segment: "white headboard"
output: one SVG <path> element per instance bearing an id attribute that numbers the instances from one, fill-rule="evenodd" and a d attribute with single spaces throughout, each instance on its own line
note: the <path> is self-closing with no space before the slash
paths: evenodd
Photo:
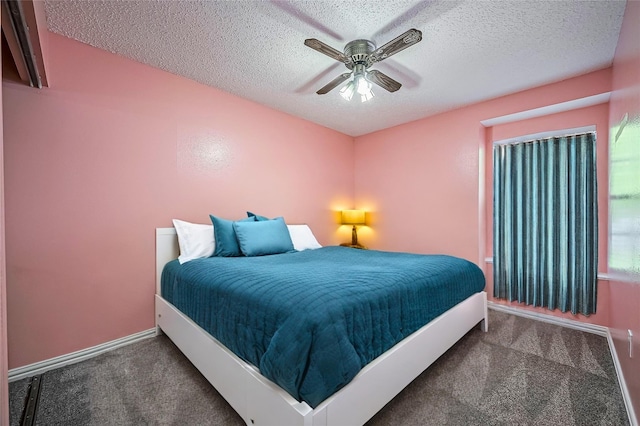
<path id="1" fill-rule="evenodd" d="M 171 227 L 172 228 L 156 228 L 156 294 L 161 295 L 161 276 L 164 266 L 170 261 L 176 259 L 179 255 L 179 248 L 177 236 L 175 228 Z"/>

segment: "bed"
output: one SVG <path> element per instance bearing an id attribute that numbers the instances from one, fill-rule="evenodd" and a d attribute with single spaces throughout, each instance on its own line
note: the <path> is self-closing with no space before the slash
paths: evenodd
<path id="1" fill-rule="evenodd" d="M 381 283 L 368 287 L 366 293 L 386 298 L 390 293 L 384 277 L 386 269 L 380 267 L 388 256 L 406 256 L 372 251 L 367 253 L 345 247 L 335 247 L 250 259 L 225 260 L 213 258 L 190 263 L 189 267 L 177 267 L 178 246 L 175 229 L 159 227 L 156 231 L 156 262 L 157 270 L 156 321 L 159 332 L 164 332 L 201 372 L 249 425 L 362 425 L 467 332 L 479 323 L 486 332 L 486 294 L 477 283 L 466 289 L 467 295 L 454 297 L 429 293 L 415 299 L 439 299 L 446 312 L 425 313 L 425 309 L 406 310 L 397 314 L 409 319 L 374 334 L 375 350 L 368 349 L 352 354 L 350 344 L 344 344 L 334 328 L 348 328 L 353 342 L 353 324 L 362 312 L 369 312 L 371 305 L 382 305 L 382 317 L 392 317 L 395 303 L 375 301 L 364 307 L 359 306 L 357 289 L 349 288 L 352 276 L 345 280 L 330 271 L 325 285 L 335 297 L 313 296 L 322 283 L 316 272 L 322 268 L 313 266 L 314 273 L 308 274 L 305 286 L 294 286 L 300 265 L 319 265 L 317 258 L 337 265 L 343 258 L 345 263 L 362 264 L 362 259 L 375 259 L 371 267 L 361 268 L 364 275 L 374 273 Z M 237 283 L 250 282 L 258 263 L 266 267 L 268 276 L 276 276 L 283 268 L 294 274 L 289 287 L 309 312 L 328 311 L 332 317 L 344 317 L 343 312 L 354 312 L 359 315 L 349 315 L 348 325 L 312 326 L 295 337 L 279 341 L 263 318 L 247 320 L 260 325 L 261 333 L 247 335 L 243 326 L 228 331 L 216 326 L 210 312 L 197 307 L 195 301 L 209 299 L 202 291 L 209 278 L 201 278 L 205 270 L 224 271 L 223 267 L 233 264 L 229 273 L 218 273 L 220 281 L 228 274 L 228 280 L 211 300 L 225 300 L 224 304 L 214 306 L 221 312 L 232 306 L 239 306 Z M 305 316 L 293 317 L 298 312 L 289 304 L 283 314 L 274 315 L 279 328 L 285 323 L 306 324 Z M 294 372 L 286 371 L 298 352 L 297 345 L 308 351 L 309 364 Z M 254 300 L 239 308 L 249 317 L 271 303 L 258 303 Z M 259 347 L 264 334 L 270 335 L 269 350 L 274 347 L 283 349 L 269 358 Z M 183 296 L 177 290 L 184 288 L 183 276 L 194 282 Z M 244 341 L 250 338 L 255 338 L 244 352 L 235 341 Z M 326 354 L 337 351 L 341 360 L 339 365 Z M 407 298 L 421 290 L 407 288 L 403 297 Z M 322 369 L 314 367 L 314 362 L 332 373 L 319 378 Z M 284 288 L 288 278 L 286 274 L 278 278 Z M 239 271 L 252 271 L 244 276 L 239 279 Z M 417 255 L 407 255 L 406 260 L 412 262 Z M 306 342 L 306 337 L 312 335 L 315 340 Z M 392 275 L 403 275 L 403 271 L 395 271 Z M 165 270 L 164 285 L 160 278 Z M 255 297 L 270 297 L 259 294 Z"/>

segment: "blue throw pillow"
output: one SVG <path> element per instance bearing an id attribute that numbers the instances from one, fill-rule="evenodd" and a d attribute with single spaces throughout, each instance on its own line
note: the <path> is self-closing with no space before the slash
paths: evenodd
<path id="1" fill-rule="evenodd" d="M 238 244 L 235 231 L 233 227 L 233 221 L 224 219 L 211 215 L 210 216 L 214 229 L 215 248 L 213 256 L 231 257 L 236 256 L 242 256 L 242 253 Z M 249 217 L 240 221 L 248 221 L 255 222 L 254 217 Z"/>
<path id="2" fill-rule="evenodd" d="M 251 212 L 247 211 L 247 212 L 248 217 L 252 217 L 255 218 L 255 221 L 265 221 L 270 220 L 270 219 L 264 216 L 257 215 Z"/>
<path id="3" fill-rule="evenodd" d="M 233 222 L 233 227 L 236 233 L 237 239 L 241 252 L 246 256 L 257 256 L 282 253 L 294 251 L 293 244 L 286 224 L 283 218 L 279 217 L 272 220 L 256 221 L 252 222 L 242 221 Z"/>

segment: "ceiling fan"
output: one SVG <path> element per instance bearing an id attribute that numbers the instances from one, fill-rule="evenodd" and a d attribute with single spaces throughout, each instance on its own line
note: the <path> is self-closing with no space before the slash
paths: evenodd
<path id="1" fill-rule="evenodd" d="M 314 38 L 304 40 L 305 45 L 338 61 L 344 63 L 351 72 L 341 74 L 316 92 L 320 95 L 326 94 L 353 76 L 351 80 L 340 90 L 340 94 L 347 100 L 351 100 L 355 93 L 359 93 L 362 102 L 370 100 L 374 95 L 371 89 L 371 83 L 375 83 L 390 92 L 395 92 L 401 87 L 400 83 L 378 70 L 369 70 L 369 67 L 417 43 L 422 40 L 422 32 L 416 29 L 411 29 L 378 48 L 372 41 L 360 39 L 347 43 L 343 53 Z"/>

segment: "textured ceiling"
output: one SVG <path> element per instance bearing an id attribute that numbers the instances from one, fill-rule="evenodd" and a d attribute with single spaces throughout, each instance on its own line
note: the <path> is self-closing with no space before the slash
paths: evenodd
<path id="1" fill-rule="evenodd" d="M 607 0 L 503 1 L 456 0 L 412 1 L 375 0 L 371 1 L 148 1 L 98 1 L 46 0 L 47 23 L 51 31 L 223 90 L 353 136 L 357 136 L 477 102 L 597 70 L 612 65 L 626 1 Z M 373 66 L 403 84 L 399 92 L 389 93 L 374 84 L 375 99 L 362 104 L 356 97 L 350 102 L 343 100 L 337 88 L 322 97 L 314 92 L 347 69 L 344 65 L 303 45 L 305 38 L 316 38 L 341 51 L 347 42 L 360 38 L 368 39 L 380 46 L 410 28 L 420 29 L 424 35 L 421 42 Z"/>

